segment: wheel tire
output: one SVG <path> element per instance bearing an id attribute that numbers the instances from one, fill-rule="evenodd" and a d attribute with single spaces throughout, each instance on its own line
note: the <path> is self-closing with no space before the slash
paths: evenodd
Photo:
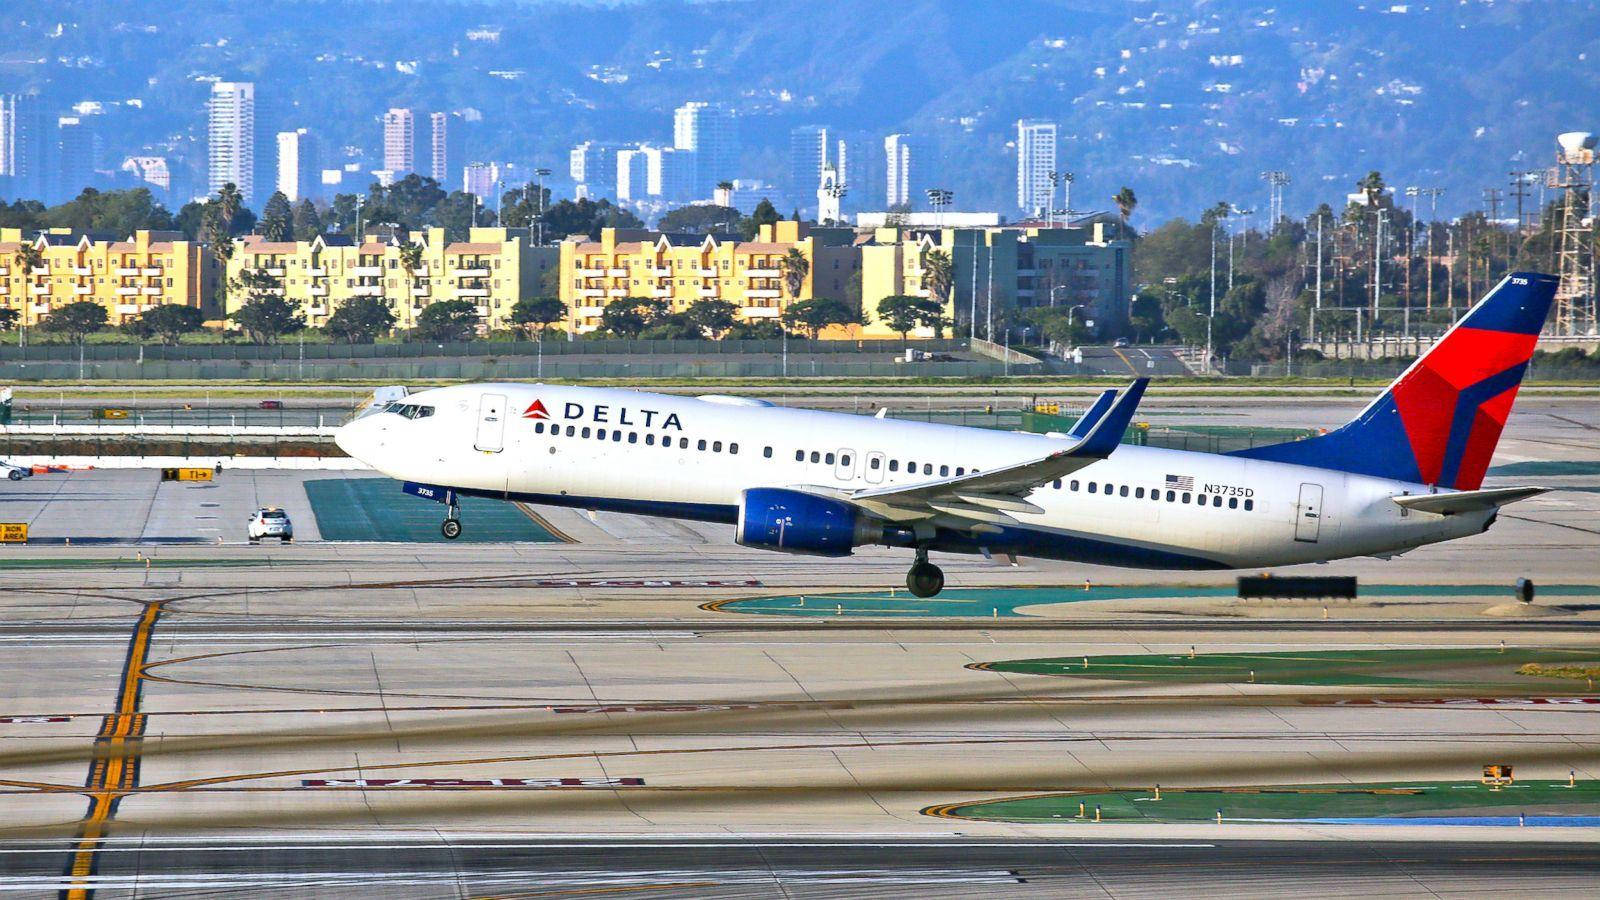
<path id="1" fill-rule="evenodd" d="M 930 598 L 941 592 L 944 585 L 944 574 L 940 568 L 929 563 L 914 564 L 908 573 L 906 583 L 908 590 L 915 596 L 921 598 Z"/>
<path id="2" fill-rule="evenodd" d="M 281 543 L 286 544 L 292 542 L 292 537 L 288 536 L 281 537 Z"/>
<path id="3" fill-rule="evenodd" d="M 446 539 L 453 540 L 458 539 L 463 530 L 460 521 L 455 519 L 446 519 L 441 526 L 441 533 Z"/>
<path id="4" fill-rule="evenodd" d="M 24 476 L 19 470 L 8 470 L 8 478 L 13 481 L 20 481 Z"/>

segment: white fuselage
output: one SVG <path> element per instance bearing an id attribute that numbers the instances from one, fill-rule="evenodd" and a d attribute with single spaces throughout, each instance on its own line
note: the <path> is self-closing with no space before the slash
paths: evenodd
<path id="1" fill-rule="evenodd" d="M 745 489 L 765 487 L 840 490 L 916 483 L 1038 459 L 1066 446 L 1066 438 L 770 406 L 732 398 L 698 399 L 615 389 L 518 384 L 479 384 L 424 390 L 402 401 L 431 411 L 414 419 L 392 412 L 370 412 L 341 429 L 338 440 L 345 451 L 391 477 L 476 495 L 580 507 L 734 522 Z M 1153 568 L 1256 568 L 1367 555 L 1382 556 L 1483 531 L 1492 519 L 1492 511 L 1447 516 L 1403 512 L 1389 497 L 1429 492 L 1426 486 L 1309 467 L 1214 454 L 1124 445 L 1058 483 L 1041 486 L 1026 498 L 1043 512 L 1013 514 L 1022 526 L 989 537 L 942 533 L 932 549 L 1005 553 Z"/>

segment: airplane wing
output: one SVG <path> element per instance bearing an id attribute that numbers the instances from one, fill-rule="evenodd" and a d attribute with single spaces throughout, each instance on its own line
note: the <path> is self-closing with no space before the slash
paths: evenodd
<path id="1" fill-rule="evenodd" d="M 1549 488 L 1529 486 L 1485 489 L 1432 494 L 1395 496 L 1390 499 L 1402 508 L 1443 515 L 1484 511 L 1529 498 L 1548 492 Z"/>
<path id="2" fill-rule="evenodd" d="M 1011 512 L 1035 513 L 1043 510 L 1025 499 L 1032 490 L 1109 456 L 1120 444 L 1149 380 L 1143 377 L 1132 383 L 1113 404 L 1103 396 L 1073 431 L 1077 432 L 1101 406 L 1105 407 L 1070 446 L 1043 457 L 990 470 L 937 480 L 841 492 L 834 495 L 881 517 L 897 522 L 942 517 L 952 528 L 1014 523 Z"/>

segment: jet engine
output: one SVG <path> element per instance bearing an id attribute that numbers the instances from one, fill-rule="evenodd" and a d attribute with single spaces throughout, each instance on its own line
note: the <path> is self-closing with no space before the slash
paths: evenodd
<path id="1" fill-rule="evenodd" d="M 736 542 L 745 546 L 790 553 L 839 557 L 850 555 L 855 546 L 884 542 L 884 530 L 882 524 L 865 515 L 849 503 L 798 491 L 774 488 L 756 488 L 743 491 L 736 531 Z"/>

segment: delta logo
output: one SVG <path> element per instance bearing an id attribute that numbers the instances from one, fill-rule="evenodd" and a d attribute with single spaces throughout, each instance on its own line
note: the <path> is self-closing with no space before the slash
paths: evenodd
<path id="1" fill-rule="evenodd" d="M 521 417 L 531 419 L 549 419 L 550 416 L 545 406 L 540 399 L 535 399 L 527 408 L 524 412 Z"/>

